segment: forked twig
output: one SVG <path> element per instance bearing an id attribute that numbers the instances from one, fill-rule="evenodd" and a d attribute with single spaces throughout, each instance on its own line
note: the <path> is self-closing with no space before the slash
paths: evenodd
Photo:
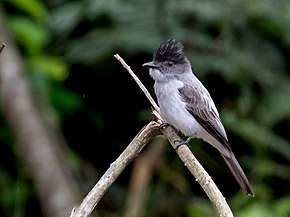
<path id="1" fill-rule="evenodd" d="M 1 54 L 3 50 L 6 45 L 3 43 L 2 42 L 0 49 L 0 54 Z"/>
<path id="2" fill-rule="evenodd" d="M 154 110 L 156 110 L 160 115 L 160 110 L 158 106 L 155 102 L 153 98 L 151 96 L 149 92 L 140 80 L 131 69 L 129 65 L 127 65 L 125 61 L 117 54 L 114 55 L 114 56 L 123 66 L 129 73 L 133 78 L 140 88 L 144 93 L 147 98 L 150 102 Z"/>
<path id="3" fill-rule="evenodd" d="M 126 148 L 114 162 L 110 164 L 110 166 L 108 169 L 87 195 L 79 206 L 74 208 L 71 213 L 70 217 L 85 217 L 89 215 L 109 188 L 117 178 L 134 158 L 138 155 L 144 146 L 153 138 L 157 135 L 160 134 L 159 127 L 155 121 L 151 121 L 140 131 Z"/>
<path id="4" fill-rule="evenodd" d="M 170 127 L 165 127 L 161 128 L 162 132 L 169 141 L 173 147 L 176 151 L 178 155 L 185 165 L 190 171 L 201 186 L 211 201 L 215 210 L 219 216 L 226 217 L 233 217 L 233 214 L 225 199 L 209 175 L 206 171 L 198 161 L 187 146 L 180 146 L 177 150 L 175 141 L 181 141 L 181 139 L 178 135 L 176 131 L 173 127 L 169 126 Z M 156 116 L 157 122 L 161 124 L 163 122 L 158 105 L 155 102 L 146 88 L 139 79 L 121 57 L 117 53 L 113 56 L 118 60 L 134 79 L 149 100 L 154 109 L 152 113 Z"/>
<path id="5" fill-rule="evenodd" d="M 160 109 L 153 99 L 148 91 L 142 83 L 130 68 L 120 56 L 116 53 L 115 57 L 131 75 L 145 94 L 154 109 L 152 114 L 156 116 L 158 124 L 155 122 L 151 122 L 139 132 L 133 140 L 123 152 L 110 167 L 98 182 L 88 194 L 80 205 L 72 210 L 71 217 L 85 217 L 89 215 L 107 190 L 133 158 L 137 156 L 138 154 L 147 143 L 160 132 L 159 129 L 161 123 L 163 123 L 160 113 Z M 234 217 L 225 199 L 211 178 L 200 164 L 187 146 L 180 146 L 177 150 L 175 142 L 177 140 L 181 140 L 173 127 L 169 126 L 170 127 L 162 127 L 161 130 L 170 143 L 175 149 L 178 155 L 185 165 L 190 171 L 208 196 L 212 203 L 215 210 L 220 217 Z"/>

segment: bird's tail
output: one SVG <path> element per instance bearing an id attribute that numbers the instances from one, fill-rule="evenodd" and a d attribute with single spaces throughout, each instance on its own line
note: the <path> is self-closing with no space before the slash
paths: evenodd
<path id="1" fill-rule="evenodd" d="M 254 194 L 249 182 L 245 174 L 242 169 L 233 153 L 231 153 L 229 157 L 222 154 L 222 156 L 224 159 L 230 170 L 237 181 L 245 193 L 247 195 L 254 196 Z"/>

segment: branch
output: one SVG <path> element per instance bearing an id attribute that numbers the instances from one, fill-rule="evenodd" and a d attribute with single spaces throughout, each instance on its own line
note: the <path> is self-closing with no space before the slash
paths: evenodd
<path id="1" fill-rule="evenodd" d="M 160 110 L 158 106 L 155 102 L 151 96 L 149 92 L 139 79 L 134 73 L 131 69 L 129 65 L 127 65 L 125 61 L 117 54 L 114 55 L 114 56 L 123 66 L 129 73 L 133 78 L 138 85 L 144 93 L 147 98 L 150 102 L 154 110 L 156 110 L 159 114 L 160 112 Z M 160 117 L 161 119 L 161 116 Z"/>
<path id="2" fill-rule="evenodd" d="M 85 217 L 89 215 L 93 210 L 103 196 L 116 179 L 123 171 L 127 166 L 141 151 L 146 144 L 153 138 L 160 133 L 159 129 L 159 125 L 155 122 L 151 122 L 145 126 L 136 136 L 127 147 L 119 157 L 111 164 L 109 168 L 84 199 L 80 206 L 72 210 L 70 217 Z"/>
<path id="3" fill-rule="evenodd" d="M 162 132 L 176 151 L 178 155 L 185 165 L 190 171 L 195 178 L 201 186 L 211 201 L 214 208 L 218 215 L 222 217 L 232 217 L 233 215 L 230 208 L 227 203 L 225 199 L 211 178 L 205 170 L 192 153 L 188 147 L 184 145 L 177 148 L 175 142 L 176 141 L 180 141 L 181 139 L 174 128 L 170 126 L 166 127 L 161 127 Z M 159 107 L 157 105 L 154 101 L 150 94 L 145 87 L 134 73 L 121 57 L 117 53 L 113 56 L 118 60 L 134 79 L 145 94 L 154 108 L 153 113 L 157 118 L 159 123 L 162 123 L 162 120 Z"/>
<path id="4" fill-rule="evenodd" d="M 109 168 L 84 199 L 80 206 L 74 208 L 71 213 L 70 217 L 85 217 L 89 215 L 109 188 L 126 167 L 140 152 L 147 143 L 154 137 L 160 133 L 160 126 L 163 122 L 162 118 L 160 114 L 160 110 L 148 91 L 142 83 L 130 68 L 120 56 L 116 53 L 115 57 L 131 75 L 145 94 L 154 109 L 152 114 L 156 116 L 158 123 L 154 122 L 151 122 L 144 127 L 136 136 L 119 157 L 111 164 Z M 170 126 L 166 127 L 162 127 L 161 130 L 173 147 L 185 165 L 190 171 L 207 194 L 219 216 L 226 217 L 232 217 L 233 215 L 223 196 L 222 195 L 211 178 L 193 155 L 187 146 L 182 146 L 177 149 L 174 141 L 181 140 L 176 131 L 173 127 Z"/>
<path id="5" fill-rule="evenodd" d="M 150 182 L 153 178 L 154 172 L 160 165 L 161 157 L 164 152 L 165 147 L 166 148 L 165 144 L 167 141 L 163 138 L 159 137 L 154 139 L 150 142 L 150 146 L 146 148 L 140 156 L 135 160 L 131 173 L 130 180 L 128 185 L 127 196 L 125 204 L 123 217 L 144 217 L 146 212 L 146 206 L 147 202 L 146 201 L 149 196 L 149 190 Z"/>
<path id="6" fill-rule="evenodd" d="M 2 42 L 0 49 L 0 53 L 1 55 L 2 51 L 6 45 L 3 43 Z"/>
<path id="7" fill-rule="evenodd" d="M 233 214 L 225 199 L 216 185 L 212 179 L 196 158 L 192 153 L 188 146 L 184 145 L 180 146 L 181 147 L 176 148 L 176 141 L 181 141 L 181 138 L 177 135 L 176 131 L 173 127 L 169 126 L 161 129 L 162 132 L 169 141 L 172 146 L 176 151 L 179 157 L 195 178 L 195 179 L 201 186 L 208 197 L 210 199 L 215 210 L 220 217 L 233 217 Z"/>

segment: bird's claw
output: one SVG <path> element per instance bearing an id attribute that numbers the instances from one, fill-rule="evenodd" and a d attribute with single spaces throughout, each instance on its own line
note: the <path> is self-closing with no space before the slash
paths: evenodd
<path id="1" fill-rule="evenodd" d="M 161 130 L 171 125 L 167 123 L 162 123 L 161 125 L 160 123 L 160 128 Z"/>
<path id="2" fill-rule="evenodd" d="M 175 145 L 176 143 L 175 150 L 179 150 L 177 149 L 179 148 L 183 145 L 185 145 L 189 148 L 190 148 L 189 144 L 187 140 L 183 141 L 185 140 L 175 140 L 174 143 Z M 179 144 L 176 144 L 177 143 Z"/>

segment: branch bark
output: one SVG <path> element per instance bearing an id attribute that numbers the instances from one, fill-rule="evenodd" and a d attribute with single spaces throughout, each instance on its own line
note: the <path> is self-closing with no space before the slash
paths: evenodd
<path id="1" fill-rule="evenodd" d="M 170 126 L 165 126 L 161 130 L 164 135 L 168 140 L 177 153 L 179 157 L 195 178 L 195 179 L 200 185 L 203 189 L 212 203 L 213 206 L 218 216 L 223 217 L 233 217 L 233 214 L 225 199 L 216 185 L 212 179 L 196 158 L 190 150 L 188 146 L 184 145 L 177 148 L 175 142 L 176 141 L 181 141 L 181 139 L 176 132 L 174 128 Z"/>
<path id="2" fill-rule="evenodd" d="M 184 145 L 177 148 L 175 141 L 182 141 L 178 134 L 174 128 L 170 126 L 160 127 L 163 134 L 169 141 L 172 146 L 176 151 L 179 157 L 184 163 L 187 168 L 188 168 L 197 181 L 201 186 L 211 201 L 214 208 L 217 213 L 219 217 L 232 217 L 233 214 L 225 199 L 211 178 L 206 171 L 198 161 L 187 146 Z M 133 78 L 145 94 L 151 103 L 154 109 L 152 114 L 155 115 L 159 124 L 163 124 L 162 116 L 161 116 L 159 108 L 145 87 L 134 73 L 121 57 L 117 53 L 113 56 L 118 60 L 129 73 Z"/>
<path id="3" fill-rule="evenodd" d="M 84 199 L 80 205 L 72 210 L 70 217 L 84 217 L 88 216 L 108 189 L 125 168 L 138 154 L 147 143 L 154 137 L 160 133 L 159 129 L 163 121 L 159 112 L 159 108 L 143 84 L 120 56 L 116 53 L 115 57 L 129 73 L 137 83 L 151 103 L 153 108 L 153 115 L 157 117 L 157 122 L 151 122 L 141 130 L 119 157 L 114 161 L 106 172 Z M 169 141 L 177 153 L 180 158 L 196 179 L 196 180 L 201 186 L 209 198 L 215 210 L 220 217 L 233 217 L 231 210 L 221 193 L 211 178 L 195 157 L 187 146 L 176 147 L 175 141 L 181 140 L 174 128 L 170 126 L 161 127 L 162 132 Z"/>
<path id="4" fill-rule="evenodd" d="M 3 50 L 6 45 L 3 43 L 2 42 L 0 49 L 0 54 L 1 54 Z"/>
<path id="5" fill-rule="evenodd" d="M 159 125 L 155 122 L 151 122 L 145 126 L 136 136 L 127 147 L 119 157 L 111 164 L 109 168 L 84 199 L 80 206 L 73 209 L 70 217 L 85 217 L 89 215 L 93 210 L 103 196 L 116 179 L 123 171 L 128 165 L 141 151 L 146 144 L 153 138 L 160 133 L 159 129 Z"/>
<path id="6" fill-rule="evenodd" d="M 152 179 L 155 170 L 159 167 L 162 160 L 162 155 L 166 146 L 167 142 L 163 137 L 158 137 L 151 141 L 149 146 L 135 161 L 131 173 L 130 181 L 128 187 L 127 196 L 124 211 L 123 217 L 142 217 L 146 216 L 146 207 L 147 201 L 149 194 L 150 182 Z"/>

